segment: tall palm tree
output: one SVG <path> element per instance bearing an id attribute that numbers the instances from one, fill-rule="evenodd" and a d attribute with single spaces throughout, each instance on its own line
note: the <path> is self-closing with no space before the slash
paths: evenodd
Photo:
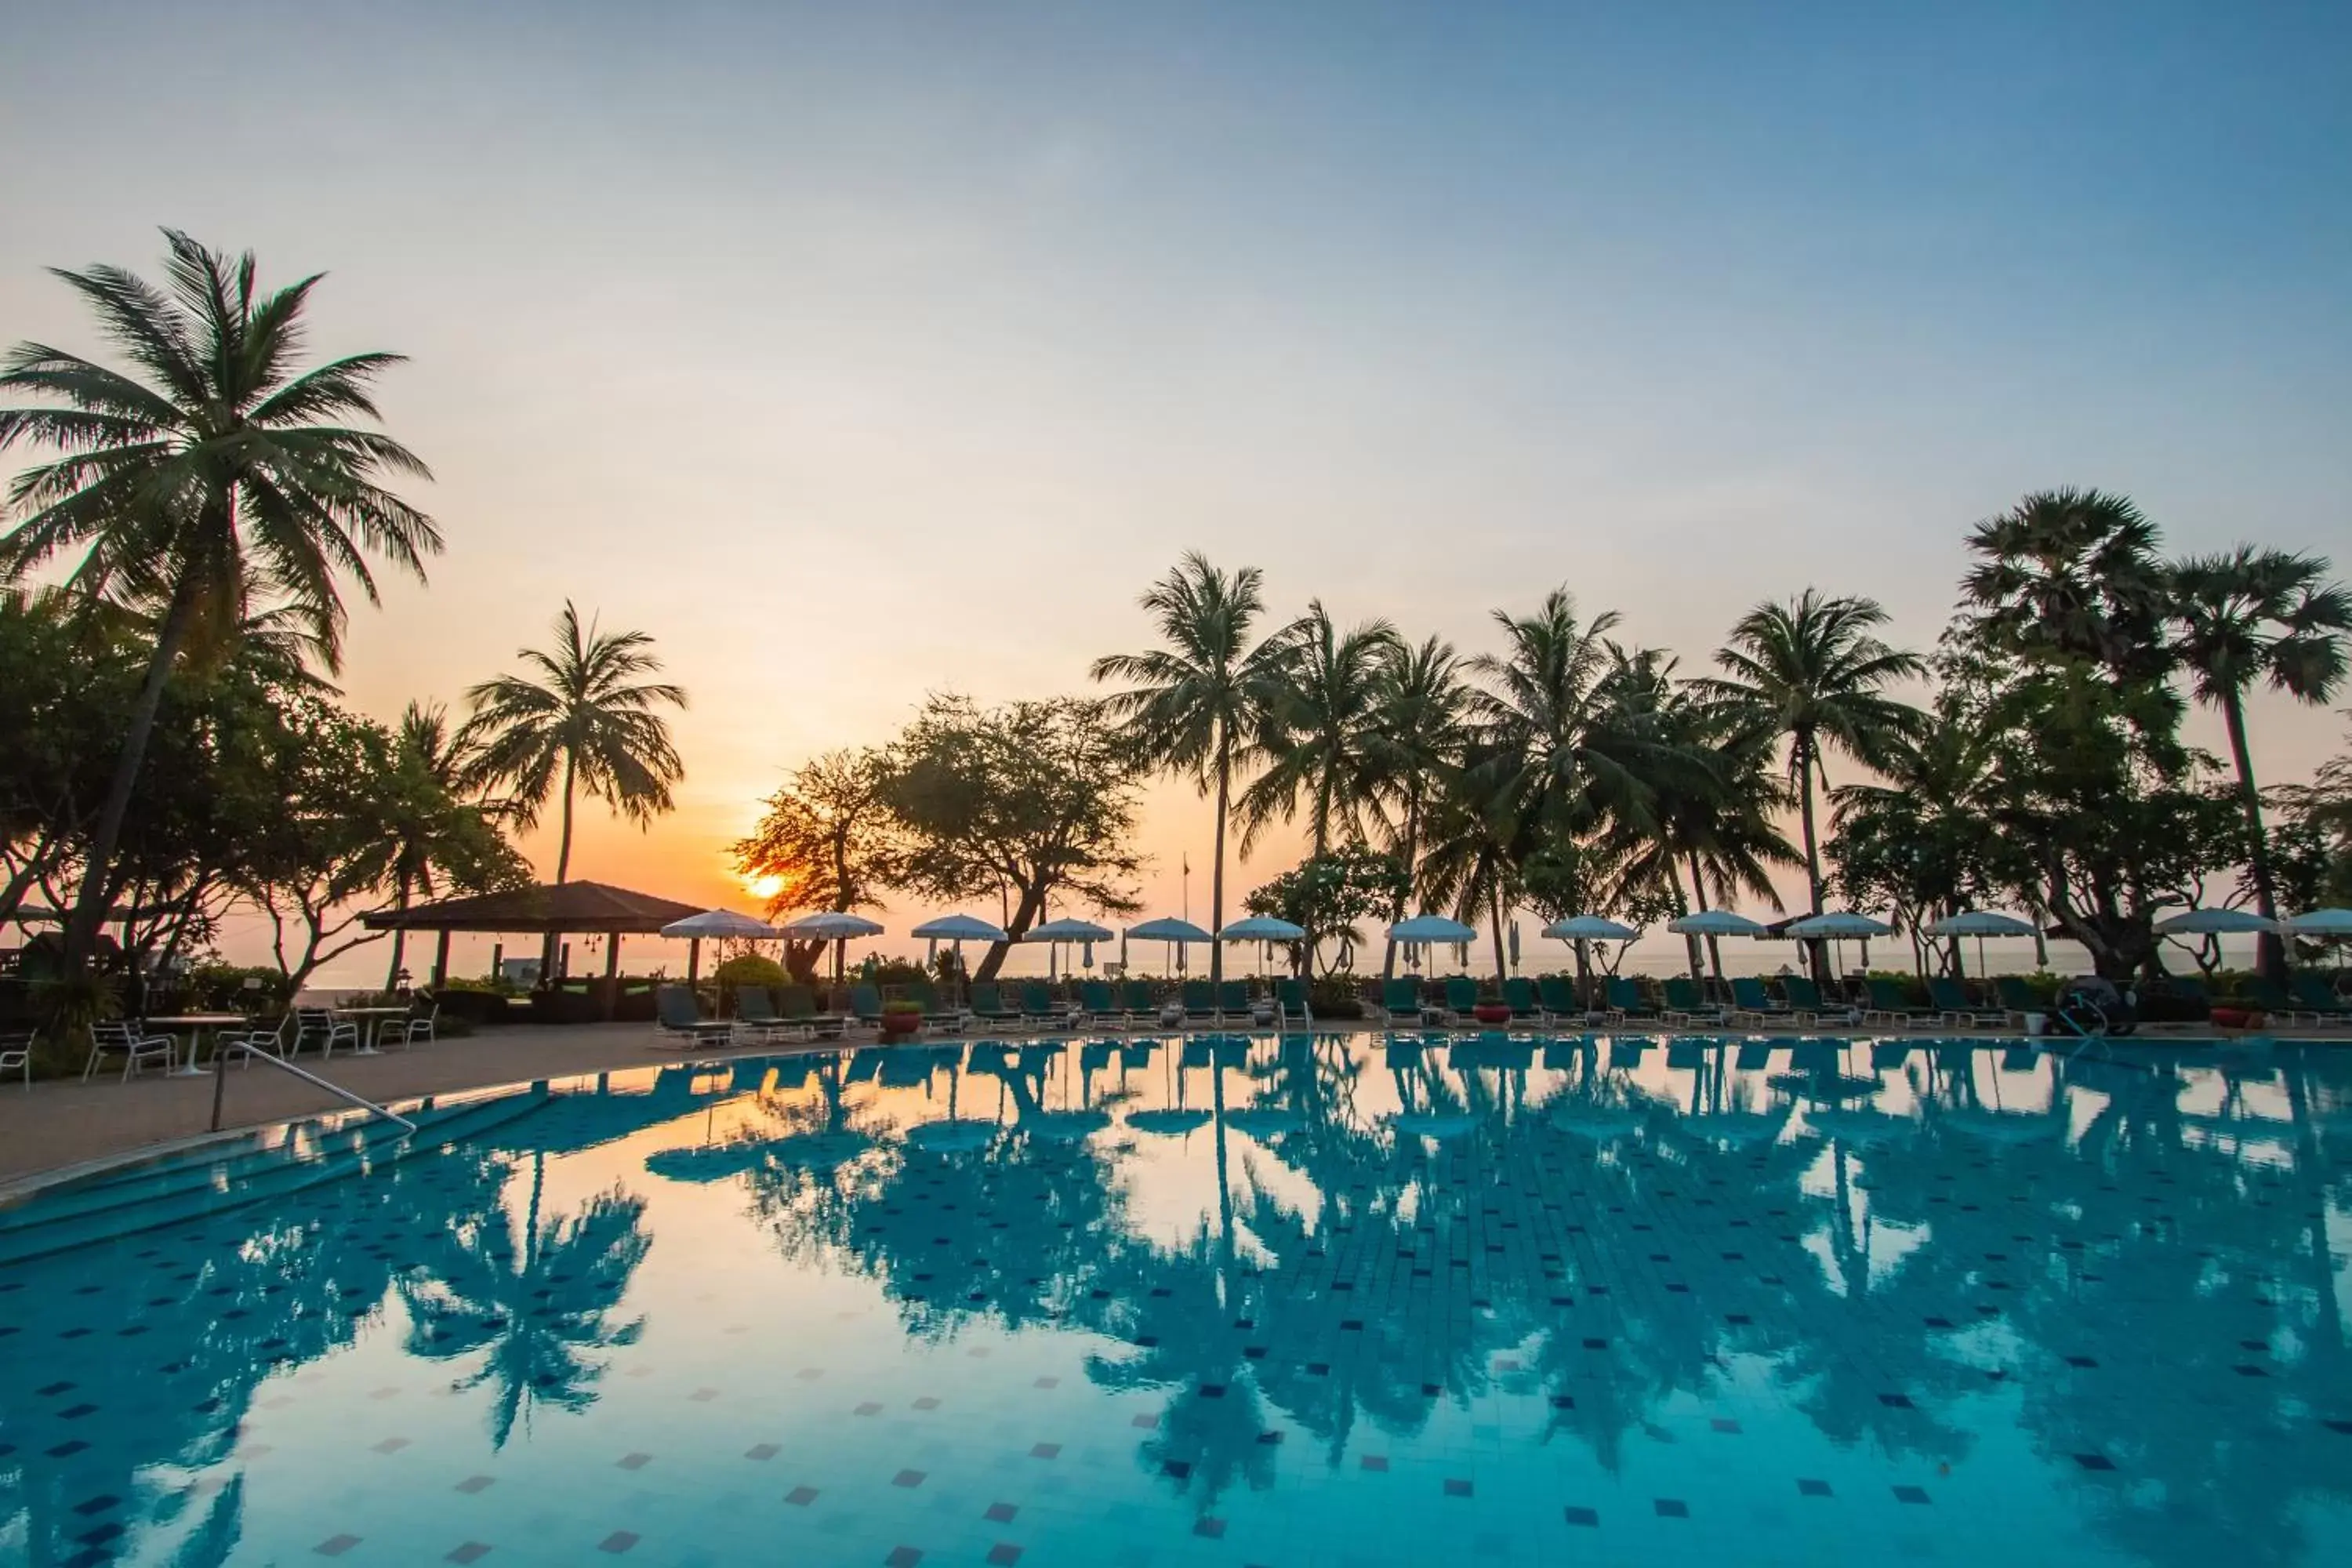
<path id="1" fill-rule="evenodd" d="M 1379 779 L 1378 721 L 1388 667 L 1403 650 L 1391 623 L 1379 618 L 1341 633 L 1318 599 L 1305 616 L 1276 635 L 1280 672 L 1263 719 L 1260 743 L 1267 766 L 1238 801 L 1244 855 L 1269 821 L 1291 819 L 1305 796 L 1312 856 L 1322 857 L 1329 847 L 1335 826 L 1350 841 L 1362 838 L 1364 814 L 1374 803 Z"/>
<path id="2" fill-rule="evenodd" d="M 2181 631 L 2174 650 L 2191 675 L 2197 699 L 2219 708 L 2225 721 L 2247 826 L 2249 860 L 2261 915 L 2275 920 L 2277 912 L 2269 848 L 2246 731 L 2242 700 L 2257 679 L 2307 704 L 2323 705 L 2333 697 L 2345 675 L 2347 631 L 2352 628 L 2352 594 L 2325 579 L 2329 564 L 2325 559 L 2242 545 L 2231 552 L 2185 560 L 2173 568 L 2173 614 Z M 2272 933 L 2261 942 L 2261 965 L 2275 978 L 2284 972 L 2284 943 Z"/>
<path id="3" fill-rule="evenodd" d="M 1089 669 L 1092 679 L 1129 683 L 1106 700 L 1138 756 L 1159 767 L 1192 778 L 1203 795 L 1213 793 L 1216 805 L 1212 898 L 1213 929 L 1222 929 L 1225 839 L 1236 770 L 1251 764 L 1286 652 L 1277 638 L 1250 644 L 1250 630 L 1263 609 L 1260 571 L 1248 566 L 1228 575 L 1194 551 L 1142 595 L 1140 603 L 1153 616 L 1167 647 L 1139 653 L 1099 658 Z M 1222 980 L 1223 943 L 1211 944 L 1211 979 Z"/>
<path id="4" fill-rule="evenodd" d="M 1506 755 L 1487 750 L 1485 742 L 1475 742 L 1464 766 L 1427 806 L 1427 847 L 1420 865 L 1416 889 L 1426 904 L 1450 907 L 1458 920 L 1475 927 L 1483 919 L 1488 922 L 1497 975 L 1507 973 L 1503 911 L 1517 905 L 1524 887 L 1520 873 L 1534 839 L 1530 820 L 1517 810 L 1510 788 L 1513 775 Z"/>
<path id="5" fill-rule="evenodd" d="M 1396 814 L 1387 834 L 1389 851 L 1396 857 L 1404 874 L 1390 915 L 1391 925 L 1404 918 L 1406 901 L 1417 875 L 1425 811 L 1460 765 L 1465 740 L 1467 689 L 1460 679 L 1460 661 L 1452 645 L 1433 637 L 1384 662 L 1370 727 L 1370 749 L 1378 794 Z M 1382 978 L 1392 978 L 1397 945 L 1392 939 L 1386 943 Z"/>
<path id="6" fill-rule="evenodd" d="M 1770 868 L 1802 865 L 1802 858 L 1776 823 L 1775 816 L 1795 805 L 1794 791 L 1775 775 L 1776 737 L 1730 721 L 1719 709 L 1699 698 L 1692 682 L 1675 679 L 1675 660 L 1656 650 L 1637 650 L 1625 657 L 1615 679 L 1627 712 L 1645 716 L 1658 743 L 1670 751 L 1675 765 L 1656 770 L 1653 828 L 1612 825 L 1601 847 L 1602 859 L 1613 865 L 1614 900 L 1651 889 L 1679 914 L 1752 897 L 1777 910 L 1782 906 Z M 1709 937 L 1704 945 L 1718 979 L 1722 974 L 1719 942 Z M 1700 939 L 1685 938 L 1695 978 L 1699 969 Z"/>
<path id="7" fill-rule="evenodd" d="M 353 423 L 379 419 L 372 385 L 401 355 L 368 352 L 300 370 L 309 299 L 321 274 L 268 293 L 257 291 L 254 255 L 229 258 L 170 229 L 164 289 L 119 267 L 52 273 L 82 298 L 131 367 L 121 372 L 37 342 L 18 343 L 0 363 L 0 389 L 47 399 L 43 405 L 0 409 L 0 451 L 22 440 L 58 454 L 16 476 L 6 499 L 17 524 L 0 542 L 0 578 L 14 578 L 59 555 L 81 552 L 71 581 L 91 595 L 163 606 L 148 667 L 100 814 L 66 940 L 72 963 L 86 963 L 102 914 L 107 883 L 163 689 L 184 646 L 205 626 L 235 626 L 271 604 L 290 607 L 331 672 L 340 654 L 345 579 L 376 603 L 371 557 L 423 579 L 422 559 L 442 545 L 433 521 L 383 487 L 387 476 L 430 479 L 424 463 L 390 437 Z"/>
<path id="8" fill-rule="evenodd" d="M 552 653 L 525 648 L 517 654 L 541 679 L 504 675 L 468 689 L 472 715 L 459 733 L 459 742 L 474 751 L 467 780 L 480 788 L 504 788 L 511 820 L 529 828 L 560 783 L 562 808 L 556 884 L 567 881 L 576 794 L 583 789 L 641 826 L 673 807 L 671 790 L 685 772 L 659 709 L 687 707 L 687 693 L 677 685 L 642 680 L 663 668 L 647 634 L 634 631 L 601 633 L 593 620 L 584 629 L 569 600 L 554 622 L 557 642 Z"/>
<path id="9" fill-rule="evenodd" d="M 1874 633 L 1888 618 L 1882 605 L 1864 596 L 1825 596 L 1810 587 L 1789 604 L 1762 604 L 1739 621 L 1716 659 L 1727 677 L 1698 682 L 1702 694 L 1720 705 L 1732 729 L 1789 741 L 1788 776 L 1798 790 L 1811 913 L 1822 912 L 1822 890 L 1814 792 L 1817 780 L 1826 788 L 1825 752 L 1833 746 L 1867 766 L 1877 767 L 1902 740 L 1916 734 L 1924 720 L 1918 710 L 1883 692 L 1890 682 L 1925 675 L 1919 657 L 1885 643 Z M 1812 944 L 1816 970 L 1822 965 L 1821 943 Z"/>
<path id="10" fill-rule="evenodd" d="M 1979 626 L 1999 645 L 2031 656 L 2093 658 L 2128 677 L 2161 676 L 2167 667 L 2161 635 L 2170 604 L 2166 570 L 2157 555 L 2158 531 L 2127 497 L 2097 491 L 2065 489 L 2029 495 L 2009 511 L 1977 525 L 1968 542 L 1978 562 L 1963 581 L 1964 594 L 1979 610 Z"/>

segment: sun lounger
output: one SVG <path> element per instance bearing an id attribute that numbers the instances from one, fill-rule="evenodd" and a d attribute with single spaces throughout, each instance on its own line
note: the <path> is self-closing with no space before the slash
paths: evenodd
<path id="1" fill-rule="evenodd" d="M 1039 1027 L 1064 1028 L 1076 1026 L 1074 1010 L 1066 1005 L 1056 1001 L 1045 983 L 1030 981 L 1023 983 L 1020 989 L 1020 1014 L 1024 1023 Z"/>
<path id="2" fill-rule="evenodd" d="M 1214 1026 L 1219 1021 L 1215 987 L 1206 980 L 1189 980 L 1183 983 L 1181 993 L 1185 1022 L 1188 1026 Z"/>
<path id="3" fill-rule="evenodd" d="M 781 1036 L 811 1037 L 814 1031 L 806 1025 L 785 1019 L 776 1010 L 766 986 L 742 985 L 735 988 L 738 1029 L 761 1041 L 770 1041 Z"/>
<path id="4" fill-rule="evenodd" d="M 1019 1007 L 1007 1005 L 1003 999 L 1001 988 L 995 982 L 975 984 L 971 988 L 970 1010 L 972 1016 L 985 1026 L 996 1028 L 1006 1028 L 1018 1026 L 1024 1021 Z"/>
<path id="5" fill-rule="evenodd" d="M 729 1021 L 701 1019 L 693 993 L 683 985 L 662 985 L 656 992 L 657 1031 L 663 1036 L 677 1041 L 700 1045 L 723 1045 L 732 1043 L 736 1026 Z"/>
<path id="6" fill-rule="evenodd" d="M 966 1016 L 962 1008 L 950 1003 L 943 1005 L 934 986 L 927 982 L 918 982 L 910 987 L 911 997 L 922 1007 L 925 1026 L 944 1033 L 961 1034 L 966 1022 Z"/>
<path id="7" fill-rule="evenodd" d="M 1788 1004 L 1771 997 L 1761 980 L 1752 975 L 1732 978 L 1733 1005 L 1727 1016 L 1734 1020 L 1747 1019 L 1761 1026 L 1774 1019 L 1789 1019 L 1792 1012 Z"/>
<path id="8" fill-rule="evenodd" d="M 1665 1005 L 1662 1015 L 1664 1021 L 1669 1024 L 1720 1024 L 1724 1017 L 1723 1009 L 1717 1005 L 1706 1001 L 1701 996 L 1696 984 L 1685 977 L 1676 976 L 1664 981 Z"/>
<path id="9" fill-rule="evenodd" d="M 2052 1004 L 2040 998 L 2022 978 L 2013 975 L 2001 975 L 1994 980 L 1995 994 L 2004 1012 L 2004 1022 L 2022 1027 L 2029 1014 L 2038 1013 L 2046 1014 L 2052 1010 Z"/>
<path id="10" fill-rule="evenodd" d="M 1801 1026 L 1812 1026 L 1824 1018 L 1849 1024 L 1859 1024 L 1861 1016 L 1859 1010 L 1841 1003 L 1825 1003 L 1813 981 L 1809 978 L 1785 974 L 1781 979 L 1782 989 L 1792 1010 L 1793 1021 Z"/>
<path id="11" fill-rule="evenodd" d="M 775 994 L 778 1012 L 786 1025 L 805 1028 L 813 1038 L 840 1038 L 845 1032 L 845 1022 L 840 1016 L 818 1012 L 812 990 L 804 985 L 790 984 L 779 988 Z"/>
<path id="12" fill-rule="evenodd" d="M 1444 1022 L 1450 1025 L 1466 1024 L 1472 1021 L 1475 1009 L 1478 1004 L 1477 985 L 1475 981 L 1464 976 L 1453 976 L 1443 981 L 1444 1007 L 1443 1014 Z"/>
<path id="13" fill-rule="evenodd" d="M 1863 1022 L 1889 1024 L 1905 1026 L 1925 1022 L 1935 1022 L 1938 1016 L 1934 1010 L 1915 1005 L 1910 1002 L 1900 983 L 1890 979 L 1869 977 L 1864 982 L 1868 1001 L 1863 1014 Z"/>
<path id="14" fill-rule="evenodd" d="M 1382 984 L 1379 1005 L 1384 1022 L 1393 1025 L 1401 1021 L 1417 1026 L 1425 1021 L 1427 1010 L 1423 1000 L 1423 982 L 1414 976 L 1387 979 Z"/>
<path id="15" fill-rule="evenodd" d="M 1255 1021 L 1255 1010 L 1247 982 L 1241 980 L 1223 981 L 1218 988 L 1217 1018 L 1220 1026 L 1235 1022 L 1246 1024 Z"/>
<path id="16" fill-rule="evenodd" d="M 1502 1001 L 1511 1008 L 1514 1022 L 1542 1023 L 1546 1016 L 1535 982 L 1524 977 L 1509 977 L 1503 981 L 1501 988 Z"/>
<path id="17" fill-rule="evenodd" d="M 1114 986 L 1108 981 L 1085 981 L 1079 986 L 1079 1007 L 1083 1016 L 1095 1027 L 1126 1029 L 1131 1022 L 1125 1010 L 1118 1004 Z"/>
<path id="18" fill-rule="evenodd" d="M 2295 1011 L 2322 1023 L 2352 1017 L 2352 1007 L 2336 995 L 2330 984 L 2318 974 L 2302 973 L 2291 977 L 2290 991 Z"/>
<path id="19" fill-rule="evenodd" d="M 1120 983 L 1118 988 L 1118 1004 L 1129 1027 L 1152 1027 L 1159 1023 L 1160 1006 L 1150 981 L 1128 980 Z"/>
<path id="20" fill-rule="evenodd" d="M 1573 984 L 1562 976 L 1544 976 L 1536 983 L 1540 1022 L 1549 1025 L 1586 1017 L 1586 1009 L 1579 1003 Z"/>
<path id="21" fill-rule="evenodd" d="M 1309 997 L 1309 988 L 1306 980 L 1297 977 L 1278 978 L 1274 984 L 1274 994 L 1278 1026 L 1284 1027 L 1311 1026 L 1314 1022 Z"/>
<path id="22" fill-rule="evenodd" d="M 1610 976 L 1605 990 L 1608 1005 L 1609 1023 L 1622 1023 L 1629 1020 L 1654 1017 L 1657 1014 L 1643 994 L 1640 983 L 1631 977 Z"/>
<path id="23" fill-rule="evenodd" d="M 1956 1026 L 2000 1026 L 2008 1016 L 2003 1008 L 1980 1006 L 1973 1001 L 1961 983 L 1948 976 L 1936 975 L 1928 981 L 1931 1005 L 1937 1010 L 1940 1022 Z"/>

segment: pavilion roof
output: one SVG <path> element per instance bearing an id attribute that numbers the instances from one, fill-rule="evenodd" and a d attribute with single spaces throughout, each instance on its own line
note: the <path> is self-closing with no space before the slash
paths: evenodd
<path id="1" fill-rule="evenodd" d="M 364 916 L 364 924 L 371 930 L 418 930 L 485 932 L 558 932 L 657 934 L 665 925 L 703 911 L 698 906 L 593 881 L 571 881 L 558 885 L 541 884 L 514 890 L 453 899 L 398 910 L 384 910 Z"/>

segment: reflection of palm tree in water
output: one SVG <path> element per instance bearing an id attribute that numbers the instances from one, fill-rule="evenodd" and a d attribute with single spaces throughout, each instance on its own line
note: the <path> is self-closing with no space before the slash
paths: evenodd
<path id="1" fill-rule="evenodd" d="M 593 1405 L 606 1365 L 594 1352 L 635 1342 L 644 1321 L 611 1323 L 606 1317 L 651 1247 L 651 1237 L 641 1226 L 645 1203 L 616 1187 L 590 1198 L 575 1215 L 541 1215 L 545 1154 L 534 1152 L 528 1207 L 519 1228 L 499 1210 L 462 1222 L 449 1231 L 431 1273 L 399 1282 L 413 1324 L 404 1347 L 410 1354 L 438 1360 L 488 1352 L 483 1366 L 456 1384 L 462 1390 L 491 1385 L 490 1433 L 494 1447 L 503 1447 L 520 1419 L 527 1426 L 533 1405 L 581 1412 Z"/>

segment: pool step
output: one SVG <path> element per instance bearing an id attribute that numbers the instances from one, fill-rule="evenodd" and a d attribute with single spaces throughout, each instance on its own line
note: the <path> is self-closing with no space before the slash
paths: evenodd
<path id="1" fill-rule="evenodd" d="M 373 1116 L 321 1131 L 299 1124 L 278 1143 L 223 1153 L 216 1145 L 98 1174 L 38 1194 L 0 1212 L 0 1265 L 233 1210 L 368 1171 L 387 1163 L 479 1135 L 535 1112 L 548 1102 L 543 1089 L 437 1109 L 427 1104 L 408 1114 L 418 1126 L 415 1134 Z"/>

